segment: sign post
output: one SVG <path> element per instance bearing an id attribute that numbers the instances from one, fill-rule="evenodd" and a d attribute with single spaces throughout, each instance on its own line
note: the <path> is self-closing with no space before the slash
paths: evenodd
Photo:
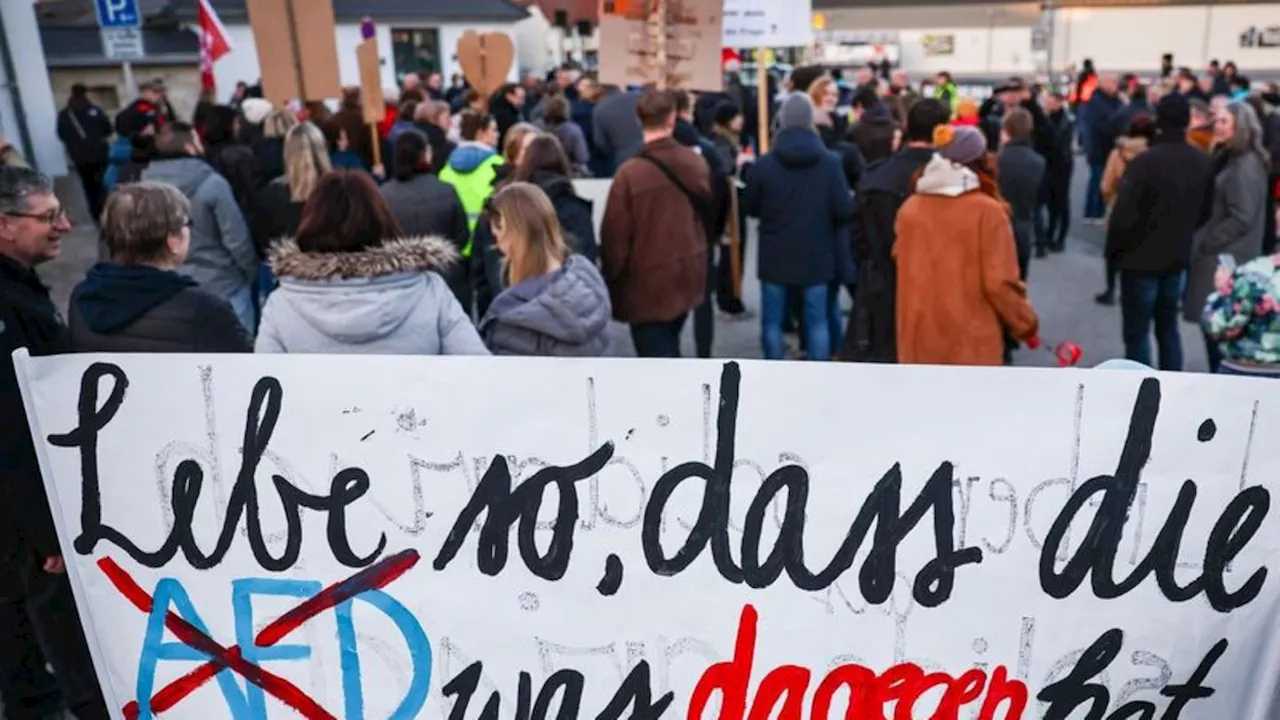
<path id="1" fill-rule="evenodd" d="M 136 89 L 131 62 L 145 57 L 145 48 L 141 32 L 142 18 L 136 0 L 95 0 L 95 8 L 101 34 L 104 56 L 109 59 L 121 61 L 124 83 L 128 94 L 132 94 Z"/>

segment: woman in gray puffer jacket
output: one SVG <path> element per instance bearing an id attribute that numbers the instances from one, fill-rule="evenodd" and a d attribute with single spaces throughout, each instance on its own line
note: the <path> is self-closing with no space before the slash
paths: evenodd
<path id="1" fill-rule="evenodd" d="M 489 209 L 495 242 L 506 258 L 506 270 L 510 279 L 509 287 L 497 296 L 480 324 L 480 331 L 486 345 L 496 355 L 553 356 L 603 356 L 609 348 L 608 329 L 611 310 L 608 289 L 594 263 L 582 256 L 568 253 L 553 204 L 536 184 L 517 182 L 504 187 L 490 200 Z"/>
<path id="2" fill-rule="evenodd" d="M 457 252 L 449 241 L 433 237 L 405 238 L 378 190 L 366 172 L 337 172 L 325 176 L 313 191 L 304 208 L 296 238 L 275 244 L 269 261 L 281 284 L 265 305 L 255 348 L 258 353 L 339 353 L 431 355 L 489 355 L 470 319 L 438 272 L 457 260 Z"/>

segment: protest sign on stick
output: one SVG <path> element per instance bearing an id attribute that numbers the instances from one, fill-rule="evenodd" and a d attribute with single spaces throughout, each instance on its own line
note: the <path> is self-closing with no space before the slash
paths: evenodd
<path id="1" fill-rule="evenodd" d="M 385 115 L 385 104 L 381 74 L 381 62 L 376 34 L 376 29 L 372 19 L 366 16 L 361 20 L 361 40 L 356 49 L 361 88 L 362 114 L 371 136 L 371 147 L 375 166 L 382 165 L 382 143 L 378 128 Z"/>
<path id="2" fill-rule="evenodd" d="M 500 718 L 871 718 L 1139 718 L 1269 720 L 1277 716 L 1280 640 L 1274 621 L 1280 590 L 1269 572 L 1280 534 L 1269 515 L 1280 451 L 1280 389 L 1265 380 L 1108 371 L 913 368 L 816 364 L 321 356 L 67 355 L 32 359 L 20 350 L 15 364 L 69 572 L 107 700 L 120 716 L 185 718 L 476 717 L 491 702 Z"/>
<path id="3" fill-rule="evenodd" d="M 479 33 L 474 31 L 466 31 L 459 39 L 456 53 L 459 64 L 468 83 L 474 88 L 487 100 L 506 82 L 515 58 L 514 44 L 508 35 L 498 32 Z"/>
<path id="4" fill-rule="evenodd" d="M 246 0 L 245 5 L 251 25 L 260 66 L 264 97 L 280 108 L 296 100 L 304 102 L 341 97 L 335 35 L 335 18 L 331 0 Z"/>
<path id="5" fill-rule="evenodd" d="M 624 87 L 652 85 L 661 88 L 707 91 L 721 91 L 723 84 L 720 61 L 722 12 L 721 0 L 602 0 L 599 27 L 599 82 Z"/>

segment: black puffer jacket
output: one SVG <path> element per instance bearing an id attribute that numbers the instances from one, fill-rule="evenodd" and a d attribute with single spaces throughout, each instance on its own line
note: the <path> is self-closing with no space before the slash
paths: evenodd
<path id="1" fill-rule="evenodd" d="M 198 288 L 193 281 L 176 273 L 143 266 L 126 266 L 99 262 L 74 290 L 69 310 L 70 343 L 73 350 L 79 352 L 129 352 L 182 353 L 252 352 L 253 343 L 227 302 Z"/>

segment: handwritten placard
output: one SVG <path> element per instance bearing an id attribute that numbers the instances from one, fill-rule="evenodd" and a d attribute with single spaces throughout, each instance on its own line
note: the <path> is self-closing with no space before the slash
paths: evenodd
<path id="1" fill-rule="evenodd" d="M 1269 507 L 1280 464 L 1280 387 L 1265 381 L 1101 371 L 975 370 L 763 363 L 285 356 L 70 356 L 32 360 L 20 354 L 17 367 L 71 576 L 107 698 L 122 717 L 568 718 L 1117 720 L 1127 718 L 1266 720 L 1276 717 L 1280 651 L 1275 621 L 1280 593 L 1269 571 L 1280 541 Z"/>

